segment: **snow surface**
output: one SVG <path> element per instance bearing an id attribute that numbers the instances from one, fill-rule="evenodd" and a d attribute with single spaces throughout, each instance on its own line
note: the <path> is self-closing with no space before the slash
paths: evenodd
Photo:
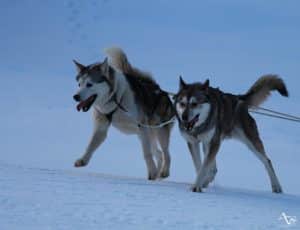
<path id="1" fill-rule="evenodd" d="M 271 194 L 270 192 L 257 192 L 213 186 L 205 194 L 192 193 L 188 191 L 188 184 L 175 182 L 151 182 L 141 179 L 112 176 L 94 173 L 82 173 L 58 170 L 31 168 L 9 165 L 1 163 L 0 168 L 1 187 L 0 194 L 0 229 L 58 229 L 160 229 L 257 229 L 279 229 L 289 227 L 289 229 L 300 229 L 297 225 L 289 226 L 279 218 L 282 212 L 300 216 L 300 196 Z"/>
<path id="2" fill-rule="evenodd" d="M 127 229 L 219 229 L 263 229 L 300 228 L 299 222 L 294 226 L 288 226 L 282 221 L 278 221 L 281 212 L 300 218 L 299 207 L 300 185 L 299 179 L 300 171 L 300 133 L 299 124 L 255 115 L 266 150 L 273 164 L 285 194 L 281 195 L 272 195 L 267 174 L 263 166 L 245 146 L 235 141 L 225 141 L 217 157 L 218 173 L 213 186 L 201 194 L 194 194 L 188 189 L 195 178 L 194 168 L 187 147 L 176 126 L 172 133 L 170 150 L 172 158 L 170 179 L 158 182 L 146 182 L 146 169 L 137 137 L 121 134 L 114 129 L 110 130 L 106 141 L 97 151 L 87 167 L 79 169 L 73 167 L 74 161 L 81 156 L 91 134 L 92 126 L 90 113 L 77 113 L 72 96 L 76 90 L 74 58 L 85 64 L 104 60 L 103 49 L 112 45 L 119 45 L 124 49 L 133 65 L 151 72 L 162 88 L 175 93 L 178 87 L 178 75 L 182 75 L 187 82 L 202 81 L 209 77 L 213 86 L 219 87 L 225 91 L 239 94 L 245 92 L 261 74 L 276 73 L 281 75 L 286 83 L 291 96 L 287 99 L 274 93 L 263 106 L 293 114 L 300 114 L 299 68 L 300 52 L 300 2 L 262 1 L 258 0 L 246 1 L 203 1 L 191 0 L 188 4 L 181 1 L 115 1 L 47 0 L 43 1 L 31 0 L 2 0 L 0 10 L 1 41 L 0 46 L 0 105 L 0 230 L 21 229 Z"/>

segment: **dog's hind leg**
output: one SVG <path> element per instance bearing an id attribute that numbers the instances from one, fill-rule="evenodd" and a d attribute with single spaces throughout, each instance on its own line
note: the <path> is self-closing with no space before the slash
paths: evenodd
<path id="1" fill-rule="evenodd" d="M 150 132 L 151 150 L 151 151 L 154 157 L 157 164 L 157 168 L 158 172 L 160 171 L 163 165 L 163 155 L 162 151 L 158 148 L 157 138 L 156 137 L 156 133 L 152 130 L 148 132 Z"/>
<path id="2" fill-rule="evenodd" d="M 169 150 L 170 136 L 171 130 L 173 126 L 169 124 L 157 130 L 157 139 L 159 143 L 162 150 L 162 156 L 163 162 L 162 167 L 159 172 L 159 177 L 161 178 L 165 178 L 169 176 L 170 172 L 171 157 L 170 156 Z"/>
<path id="3" fill-rule="evenodd" d="M 156 146 L 154 146 L 152 150 L 152 152 L 156 161 L 157 165 L 157 169 L 159 173 L 161 169 L 162 169 L 163 165 L 163 154 L 161 150 Z M 158 176 L 159 178 L 159 175 Z"/>
<path id="4" fill-rule="evenodd" d="M 92 156 L 95 151 L 105 139 L 107 135 L 107 133 L 110 123 L 108 119 L 103 115 L 94 110 L 93 116 L 94 122 L 94 130 L 92 136 L 84 154 L 82 157 L 75 161 L 74 166 L 77 167 L 82 167 L 87 165 Z"/>
<path id="5" fill-rule="evenodd" d="M 271 161 L 266 154 L 263 144 L 260 138 L 255 120 L 249 115 L 248 114 L 248 119 L 244 122 L 242 126 L 242 130 L 238 129 L 239 135 L 238 135 L 240 140 L 245 143 L 248 147 L 257 157 L 264 165 L 266 169 L 269 176 L 271 182 L 272 190 L 275 193 L 281 193 L 283 192 L 281 186 L 277 177 Z"/>
<path id="6" fill-rule="evenodd" d="M 151 133 L 149 129 L 148 128 L 140 127 L 140 130 L 139 137 L 141 141 L 143 152 L 144 157 L 146 164 L 148 172 L 148 179 L 151 180 L 155 180 L 157 177 L 157 168 L 153 159 L 152 152 L 152 147 Z"/>

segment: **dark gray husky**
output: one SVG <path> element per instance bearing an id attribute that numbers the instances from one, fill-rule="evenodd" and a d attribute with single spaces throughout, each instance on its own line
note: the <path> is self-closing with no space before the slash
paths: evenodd
<path id="1" fill-rule="evenodd" d="M 202 188 L 207 186 L 214 178 L 217 171 L 216 164 L 216 157 L 223 139 L 232 137 L 236 138 L 245 143 L 264 165 L 270 178 L 273 193 L 281 193 L 282 189 L 273 167 L 271 161 L 267 156 L 261 139 L 260 139 L 256 123 L 252 116 L 249 113 L 249 108 L 257 106 L 267 99 L 271 91 L 276 90 L 283 96 L 288 96 L 288 92 L 282 79 L 275 75 L 266 75 L 259 78 L 246 94 L 242 95 L 235 95 L 223 92 L 217 88 L 209 87 L 209 79 L 202 83 L 186 84 L 180 76 L 180 87 L 179 91 L 175 96 L 175 107 L 181 133 L 187 142 L 197 173 L 197 179 L 192 187 L 192 191 L 200 193 Z M 205 159 L 202 165 L 201 162 L 199 144 L 202 141 Z"/>

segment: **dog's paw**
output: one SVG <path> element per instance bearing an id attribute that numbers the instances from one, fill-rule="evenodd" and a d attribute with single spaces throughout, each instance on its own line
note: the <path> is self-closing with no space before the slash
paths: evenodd
<path id="1" fill-rule="evenodd" d="M 275 193 L 283 193 L 283 191 L 281 187 L 282 186 L 272 186 L 272 192 Z"/>
<path id="2" fill-rule="evenodd" d="M 216 176 L 217 172 L 217 168 L 216 167 L 211 169 L 210 169 L 209 173 L 204 182 L 202 187 L 205 188 L 207 188 L 209 184 L 213 182 Z"/>
<path id="3" fill-rule="evenodd" d="M 155 172 L 151 172 L 153 173 L 148 173 L 148 180 L 156 180 L 157 178 L 157 173 Z"/>
<path id="4" fill-rule="evenodd" d="M 157 178 L 155 176 L 149 175 L 148 176 L 148 180 L 155 180 Z"/>
<path id="5" fill-rule="evenodd" d="M 204 185 L 201 187 L 206 188 L 210 185 L 209 184 L 213 182 L 215 178 L 215 175 L 208 177 L 203 184 Z"/>
<path id="6" fill-rule="evenodd" d="M 89 163 L 83 159 L 79 158 L 81 159 L 76 160 L 74 164 L 75 167 L 83 167 L 87 165 Z"/>
<path id="7" fill-rule="evenodd" d="M 170 173 L 169 175 L 169 170 L 164 170 L 160 172 L 158 177 L 161 178 L 165 178 L 169 177 Z"/>
<path id="8" fill-rule="evenodd" d="M 209 184 L 211 181 L 210 180 L 206 180 L 203 185 L 203 188 L 207 188 Z"/>
<path id="9" fill-rule="evenodd" d="M 196 192 L 201 193 L 202 191 L 201 187 L 199 186 L 193 185 L 191 188 L 192 193 L 193 192 Z"/>

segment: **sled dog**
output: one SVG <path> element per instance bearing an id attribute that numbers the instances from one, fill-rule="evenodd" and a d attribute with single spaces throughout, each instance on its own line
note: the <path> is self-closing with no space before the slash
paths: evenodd
<path id="1" fill-rule="evenodd" d="M 283 96 L 288 96 L 288 92 L 283 80 L 276 75 L 264 75 L 258 79 L 245 95 L 235 95 L 223 92 L 217 88 L 210 87 L 208 79 L 203 83 L 186 84 L 180 76 L 180 84 L 178 93 L 174 97 L 174 104 L 179 125 L 180 132 L 186 141 L 193 160 L 197 175 L 196 181 L 192 187 L 192 191 L 197 192 L 201 192 L 203 188 L 207 187 L 210 182 L 212 182 L 217 172 L 216 161 L 216 156 L 219 150 L 222 140 L 226 138 L 236 138 L 245 144 L 257 157 L 262 162 L 265 167 L 271 183 L 273 193 L 281 193 L 282 189 L 271 162 L 266 153 L 261 139 L 259 135 L 256 123 L 254 119 L 249 113 L 249 108 L 258 106 L 265 101 L 272 91 L 276 90 Z M 201 163 L 199 143 L 202 143 L 204 156 L 203 165 Z"/>
<path id="2" fill-rule="evenodd" d="M 162 91 L 151 75 L 137 69 L 130 64 L 125 53 L 120 48 L 114 47 L 105 50 L 108 57 L 102 62 L 85 66 L 74 60 L 78 72 L 76 79 L 79 85 L 79 89 L 73 97 L 78 104 L 76 110 L 86 112 L 92 107 L 93 112 L 94 130 L 88 145 L 83 155 L 75 163 L 75 167 L 81 167 L 87 165 L 96 149 L 103 143 L 106 138 L 108 130 L 111 125 L 126 134 L 136 134 L 140 140 L 147 168 L 149 181 L 158 178 L 165 178 L 169 176 L 170 161 L 169 146 L 169 141 L 171 129 L 173 125 L 169 123 L 161 127 L 152 128 L 153 125 L 158 125 L 171 119 L 175 116 L 175 112 L 172 103 L 166 92 Z"/>

